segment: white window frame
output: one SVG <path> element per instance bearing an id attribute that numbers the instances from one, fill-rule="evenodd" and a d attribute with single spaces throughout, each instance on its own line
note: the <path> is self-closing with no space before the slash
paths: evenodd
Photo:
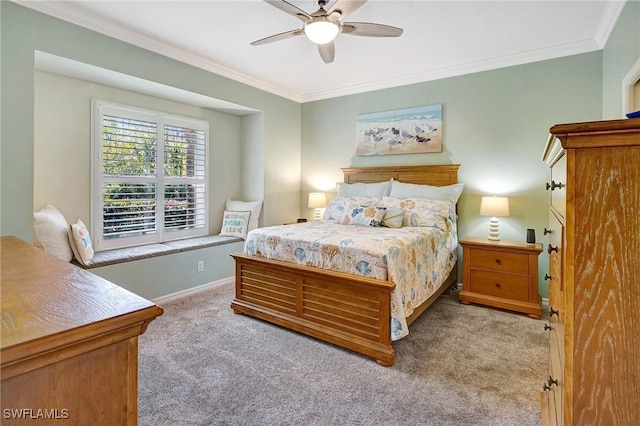
<path id="1" fill-rule="evenodd" d="M 208 235 L 209 227 L 209 123 L 204 120 L 175 115 L 98 99 L 91 99 L 91 142 L 92 169 L 91 226 L 94 246 L 96 251 L 128 247 L 144 244 L 156 243 L 193 237 Z M 103 170 L 103 115 L 109 115 L 153 122 L 157 124 L 156 135 L 157 144 L 156 151 L 156 175 L 152 177 L 141 176 L 131 177 L 117 177 L 117 182 L 128 183 L 156 183 L 156 206 L 163 206 L 155 210 L 155 229 L 153 233 L 119 238 L 105 239 L 103 231 L 103 190 L 105 181 Z M 173 125 L 205 132 L 205 151 L 204 155 L 205 165 L 204 177 L 168 177 L 164 175 L 164 125 Z M 191 229 L 165 231 L 164 226 L 164 186 L 178 183 L 183 184 L 204 184 L 204 219 L 203 226 Z"/>

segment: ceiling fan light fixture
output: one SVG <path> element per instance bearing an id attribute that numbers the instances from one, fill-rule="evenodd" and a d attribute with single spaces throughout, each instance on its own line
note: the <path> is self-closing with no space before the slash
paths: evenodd
<path id="1" fill-rule="evenodd" d="M 314 43 L 319 44 L 325 44 L 334 40 L 340 31 L 339 23 L 331 21 L 326 18 L 322 19 L 317 18 L 310 22 L 304 24 L 304 32 L 308 39 Z"/>

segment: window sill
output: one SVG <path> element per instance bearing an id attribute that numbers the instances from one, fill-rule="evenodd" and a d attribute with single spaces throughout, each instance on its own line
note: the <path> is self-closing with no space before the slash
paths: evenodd
<path id="1" fill-rule="evenodd" d="M 82 265 L 74 259 L 73 263 L 84 269 L 88 269 L 128 262 L 161 256 L 209 247 L 243 241 L 241 238 L 214 235 L 173 241 L 157 244 L 151 244 L 96 252 L 90 264 L 88 265 Z"/>

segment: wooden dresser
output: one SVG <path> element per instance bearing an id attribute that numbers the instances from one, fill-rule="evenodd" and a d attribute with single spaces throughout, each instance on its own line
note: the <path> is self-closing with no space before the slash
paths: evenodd
<path id="1" fill-rule="evenodd" d="M 530 244 L 522 242 L 501 240 L 493 241 L 486 238 L 467 237 L 459 242 L 463 249 L 463 289 L 459 294 L 459 301 L 464 304 L 475 303 L 525 313 L 538 320 L 541 316 L 540 298 L 538 292 L 538 257 L 543 248 L 541 244 Z"/>
<path id="2" fill-rule="evenodd" d="M 549 332 L 549 375 L 543 385 L 542 404 L 542 424 L 622 426 L 638 425 L 640 421 L 640 119 L 558 125 L 551 128 L 551 135 L 544 150 L 543 159 L 551 170 L 547 186 L 550 196 L 549 227 L 544 231 L 548 239 L 546 250 L 549 254 L 549 322 L 545 327 Z"/>
<path id="3" fill-rule="evenodd" d="M 2 237 L 0 241 L 1 251 L 1 366 L 1 421 L 3 425 L 49 424 L 80 425 L 137 425 L 137 377 L 138 337 L 153 319 L 162 314 L 162 308 L 89 272 L 62 261 L 14 237 Z"/>

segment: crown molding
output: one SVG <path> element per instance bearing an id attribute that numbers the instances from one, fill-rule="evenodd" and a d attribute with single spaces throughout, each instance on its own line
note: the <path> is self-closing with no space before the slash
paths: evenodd
<path id="1" fill-rule="evenodd" d="M 302 95 L 302 103 L 379 90 L 441 79 L 497 69 L 568 56 L 600 50 L 600 46 L 593 40 L 583 40 L 583 41 L 556 46 L 552 48 L 543 49 L 474 62 L 417 73 L 397 78 L 383 80 L 326 91 L 321 91 Z"/>
<path id="2" fill-rule="evenodd" d="M 66 2 L 54 1 L 44 1 L 12 0 L 17 4 L 62 20 L 88 29 L 141 48 L 157 53 L 161 55 L 233 80 L 300 103 L 301 95 L 226 67 L 192 53 L 163 42 L 159 41 L 123 27 L 98 18 L 91 14 L 76 8 Z"/>
<path id="3" fill-rule="evenodd" d="M 603 49 L 605 46 L 611 33 L 625 6 L 626 6 L 627 0 L 608 0 L 594 35 L 595 42 Z"/>

